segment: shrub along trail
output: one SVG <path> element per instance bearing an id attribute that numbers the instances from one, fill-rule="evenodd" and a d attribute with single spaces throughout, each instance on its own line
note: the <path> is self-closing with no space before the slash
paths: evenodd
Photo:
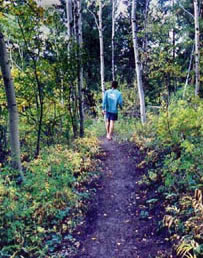
<path id="1" fill-rule="evenodd" d="M 156 204 L 156 207 L 151 208 L 146 205 L 146 200 L 155 197 L 153 191 L 137 184 L 144 171 L 136 167 L 142 159 L 138 149 L 130 143 L 125 143 L 119 144 L 114 141 L 108 141 L 103 138 L 101 146 L 105 155 L 101 158 L 102 176 L 99 182 L 96 196 L 89 208 L 86 219 L 85 227 L 79 229 L 77 240 L 80 242 L 79 254 L 74 257 L 81 258 L 121 258 L 141 257 L 145 258 L 150 257 L 173 257 L 170 244 L 167 241 L 167 237 L 164 232 L 157 234 L 157 225 L 160 218 L 162 216 L 161 211 L 160 204 Z"/>

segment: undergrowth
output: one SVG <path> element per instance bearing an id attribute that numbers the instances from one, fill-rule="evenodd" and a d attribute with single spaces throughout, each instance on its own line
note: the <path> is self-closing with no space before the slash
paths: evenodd
<path id="1" fill-rule="evenodd" d="M 168 205 L 165 208 L 165 215 L 162 222 L 163 227 L 167 227 L 169 231 L 177 253 L 181 257 L 185 257 L 198 258 L 203 257 L 203 206 L 202 201 L 203 179 L 203 106 L 202 100 L 194 99 L 189 102 L 181 100 L 170 104 L 170 106 L 163 105 L 159 115 L 148 114 L 148 121 L 144 127 L 138 123 L 134 135 L 134 140 L 146 154 L 146 159 L 138 166 L 143 167 L 148 167 L 148 172 L 143 179 L 144 184 L 152 184 L 157 186 L 157 190 L 164 198 Z"/>
<path id="2" fill-rule="evenodd" d="M 74 241 L 71 234 L 76 226 L 80 221 L 86 208 L 85 201 L 90 196 L 86 186 L 93 178 L 97 177 L 95 160 L 93 158 L 98 151 L 99 147 L 98 141 L 96 137 L 92 135 L 88 135 L 87 137 L 77 140 L 73 143 L 71 148 L 64 145 L 57 145 L 44 149 L 40 156 L 32 161 L 23 163 L 26 176 L 26 182 L 19 185 L 17 172 L 8 167 L 2 167 L 0 172 L 0 200 L 1 204 L 0 229 L 0 257 L 48 257 L 52 257 L 52 253 L 55 252 L 64 240 L 70 241 L 70 247 L 77 250 L 77 245 Z"/>

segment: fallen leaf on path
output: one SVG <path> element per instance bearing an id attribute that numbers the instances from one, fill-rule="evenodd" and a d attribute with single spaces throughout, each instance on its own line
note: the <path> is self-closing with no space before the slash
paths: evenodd
<path id="1" fill-rule="evenodd" d="M 80 246 L 80 242 L 76 242 L 75 245 L 78 249 Z"/>

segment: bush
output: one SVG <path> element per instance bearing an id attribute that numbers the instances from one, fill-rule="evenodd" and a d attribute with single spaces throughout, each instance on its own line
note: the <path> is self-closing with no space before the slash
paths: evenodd
<path id="1" fill-rule="evenodd" d="M 58 145 L 45 149 L 39 157 L 29 163 L 25 162 L 23 164 L 26 169 L 26 181 L 24 185 L 18 185 L 16 179 L 19 174 L 8 167 L 1 168 L 0 183 L 0 190 L 1 212 L 0 223 L 1 227 L 0 232 L 1 241 L 0 246 L 0 257 L 18 257 L 22 256 L 37 257 L 45 257 L 47 253 L 53 251 L 61 242 L 65 233 L 70 234 L 79 221 L 84 209 L 83 199 L 88 196 L 85 188 L 83 185 L 91 175 L 88 173 L 94 169 L 91 159 L 98 150 L 98 142 L 96 138 L 92 136 L 90 137 L 77 140 L 69 150 L 66 146 Z"/>
<path id="2" fill-rule="evenodd" d="M 196 255 L 196 257 L 202 257 L 202 246 L 203 242 L 202 231 L 203 227 L 202 222 L 203 210 L 202 201 L 203 179 L 203 161 L 202 157 L 203 149 L 203 101 L 200 99 L 193 99 L 189 101 L 181 100 L 172 103 L 168 106 L 163 105 L 159 115 L 148 115 L 148 123 L 143 127 L 138 124 L 136 128 L 136 132 L 134 139 L 147 153 L 145 160 L 140 166 L 147 163 L 149 168 L 148 175 L 145 179 L 154 184 L 154 180 L 159 186 L 157 190 L 164 195 L 168 203 L 166 210 L 166 215 L 163 222 L 170 230 L 173 240 L 179 240 L 179 245 L 177 252 L 181 255 Z M 153 174 L 153 180 L 150 178 Z"/>

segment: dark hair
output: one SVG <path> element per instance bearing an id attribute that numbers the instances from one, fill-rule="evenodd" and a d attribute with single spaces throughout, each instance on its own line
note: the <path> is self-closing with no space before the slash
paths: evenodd
<path id="1" fill-rule="evenodd" d="M 112 81 L 112 88 L 116 89 L 118 86 L 118 82 L 116 81 Z"/>

